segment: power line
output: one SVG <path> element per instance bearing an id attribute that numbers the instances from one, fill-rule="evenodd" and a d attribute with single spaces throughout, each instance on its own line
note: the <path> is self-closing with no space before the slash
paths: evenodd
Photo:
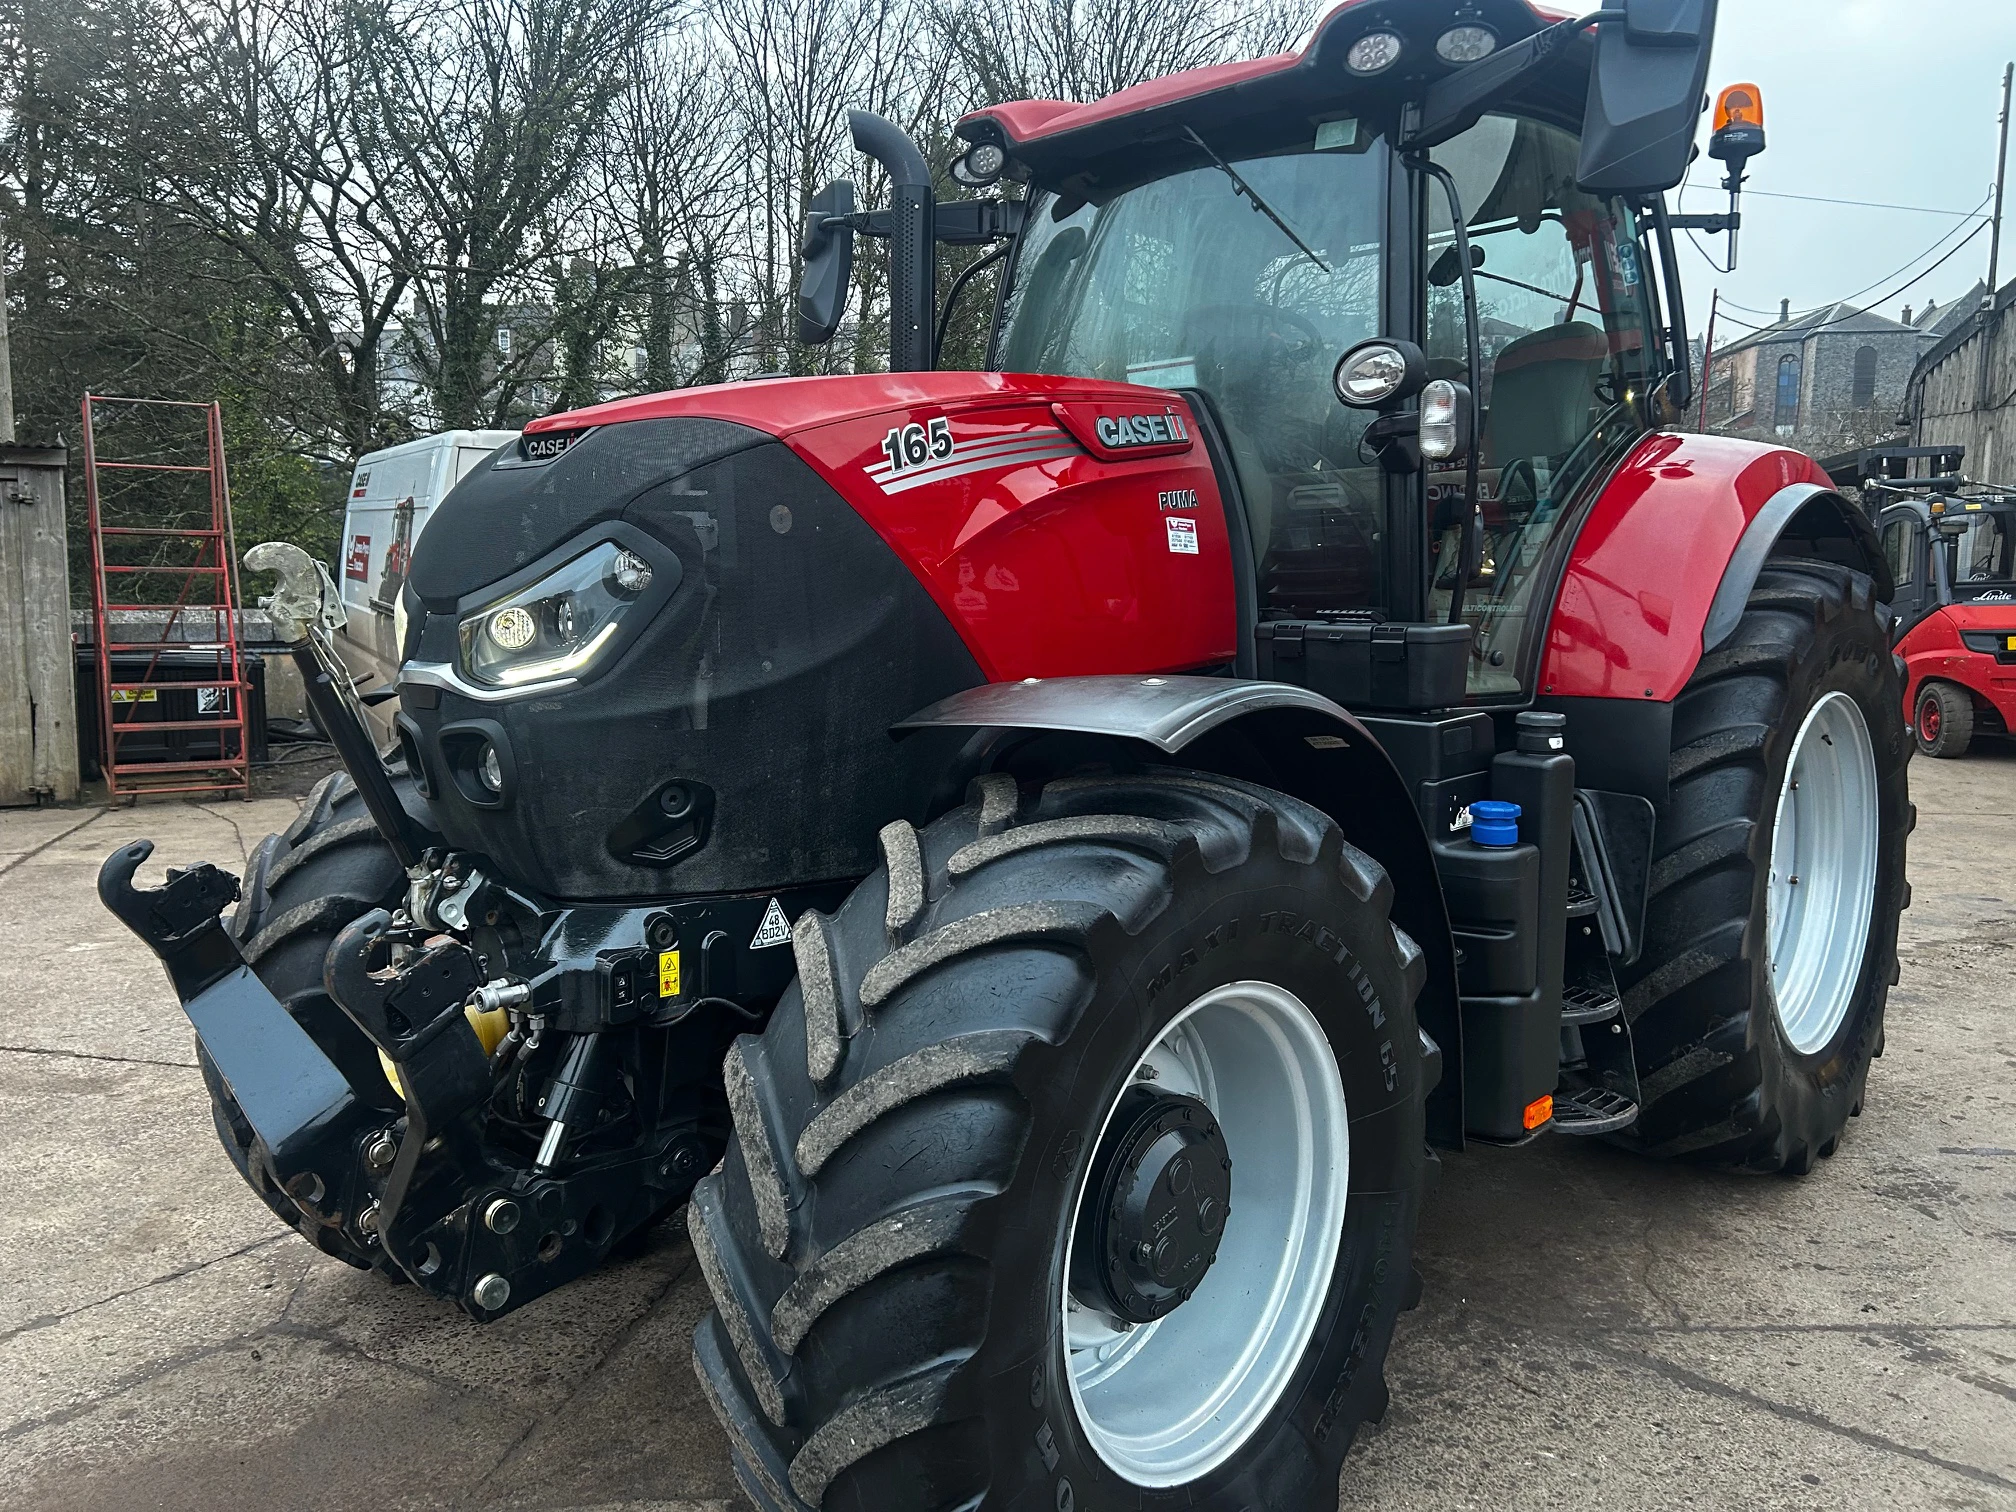
<path id="1" fill-rule="evenodd" d="M 1867 305 L 1834 318 L 1799 330 L 1802 338 L 1859 316 L 1878 305 L 1885 304 L 1913 287 L 1974 241 L 1988 225 L 1985 221 L 1976 225 L 1968 235 L 1949 249 L 1936 261 L 1887 293 L 1878 297 Z M 1746 326 L 1752 331 L 1769 329 L 1771 325 L 1756 325 L 1730 317 L 1734 324 Z M 1857 297 L 1867 289 L 1833 303 L 1843 304 Z"/>
<path id="2" fill-rule="evenodd" d="M 1815 203 L 1903 212 L 1945 215 L 1963 215 L 1969 219 L 1984 215 L 1981 211 L 1960 212 L 1949 209 L 1895 204 L 1751 189 L 1746 189 L 1745 194 L 1758 196 Z"/>
<path id="3" fill-rule="evenodd" d="M 1882 276 L 1860 289 L 1831 302 L 1835 304 L 1843 304 L 1857 299 L 1866 294 L 1872 289 L 1906 272 L 1916 263 L 1938 251 L 1949 238 L 1966 228 L 1968 220 L 1976 218 L 1981 207 L 1985 205 L 1992 196 L 1992 190 L 1990 195 L 1986 195 L 1974 211 L 1967 212 L 1966 216 L 1941 234 L 1931 246 L 1917 254 L 1891 273 Z M 1987 219 L 1977 219 L 1972 231 L 1936 262 L 1917 274 L 1896 292 L 1901 292 L 1917 282 L 1943 263 L 1980 233 L 1988 224 Z M 1770 312 L 1746 307 L 1725 298 L 1721 302 L 1736 309 L 1768 316 Z M 1696 246 L 1710 266 L 1722 271 L 1699 245 L 1697 241 Z M 1894 296 L 1885 295 L 1871 303 L 1880 304 Z M 1749 324 L 1738 320 L 1736 324 Z M 1762 329 L 1753 325 L 1752 329 Z"/>

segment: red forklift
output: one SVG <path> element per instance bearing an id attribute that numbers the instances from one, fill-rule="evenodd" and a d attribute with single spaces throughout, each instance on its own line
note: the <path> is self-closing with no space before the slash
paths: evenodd
<path id="1" fill-rule="evenodd" d="M 1736 223 L 1670 212 L 1703 109 L 1715 0 L 1638 0 L 1572 17 L 1509 0 L 1352 0 L 1289 53 L 1160 79 L 1092 104 L 1022 100 L 966 116 L 947 202 L 918 148 L 883 119 L 854 115 L 853 141 L 889 172 L 891 204 L 862 210 L 845 182 L 815 196 L 806 228 L 800 335 L 828 341 L 845 316 L 857 238 L 889 247 L 890 372 L 754 381 L 626 400 L 537 421 L 449 492 L 415 550 L 398 604 L 397 749 L 378 751 L 329 643 L 341 600 L 299 549 L 268 542 L 250 560 L 281 574 L 272 606 L 346 766 L 236 877 L 200 864 L 137 888 L 144 841 L 107 858 L 101 897 L 162 956 L 194 1027 L 224 1149 L 274 1215 L 331 1255 L 495 1319 L 599 1264 L 628 1236 L 680 1207 L 714 1302 L 694 1358 L 747 1497 L 766 1512 L 1330 1508 L 1352 1436 L 1386 1409 L 1384 1359 L 1398 1313 L 1416 1300 L 1415 1221 L 1438 1162 L 1471 1144 L 1592 1136 L 1736 1171 L 1803 1175 L 1840 1146 L 1881 1046 L 1912 816 L 1889 626 L 1896 587 L 1870 522 L 1799 452 L 1679 431 L 1693 392 L 1674 236 Z M 934 294 L 938 245 L 997 244 L 1001 271 L 985 372 L 935 368 L 948 308 Z M 1726 96 L 1713 143 L 1733 197 L 1764 137 L 1754 90 Z"/>
<path id="2" fill-rule="evenodd" d="M 1948 759 L 1966 755 L 1976 733 L 2008 734 L 2016 722 L 2016 489 L 1968 483 L 1962 474 L 1963 447 L 1879 447 L 1823 462 L 1837 483 L 1858 488 L 1875 522 L 1896 588 L 1893 604 L 1895 651 L 1903 666 L 1905 720 L 1923 754 Z"/>

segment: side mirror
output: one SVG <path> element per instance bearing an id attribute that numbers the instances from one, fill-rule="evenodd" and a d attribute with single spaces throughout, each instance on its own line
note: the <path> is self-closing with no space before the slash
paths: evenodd
<path id="1" fill-rule="evenodd" d="M 804 345 L 823 345 L 834 337 L 843 315 L 852 274 L 854 231 L 845 219 L 855 213 L 855 188 L 849 181 L 837 180 L 813 197 L 808 208 L 801 250 L 804 264 L 798 299 L 798 340 Z"/>
<path id="2" fill-rule="evenodd" d="M 1585 113 L 1578 181 L 1583 190 L 1598 195 L 1662 193 L 1679 185 L 1686 173 L 1705 90 L 1718 0 L 1623 0 L 1623 21 L 1600 24 Z"/>

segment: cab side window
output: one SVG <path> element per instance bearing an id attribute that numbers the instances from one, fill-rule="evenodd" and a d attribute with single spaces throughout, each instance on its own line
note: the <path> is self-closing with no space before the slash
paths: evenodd
<path id="1" fill-rule="evenodd" d="M 1898 519 L 1884 528 L 1882 542 L 1885 556 L 1895 582 L 1900 588 L 1915 581 L 1915 530 L 1910 521 Z"/>

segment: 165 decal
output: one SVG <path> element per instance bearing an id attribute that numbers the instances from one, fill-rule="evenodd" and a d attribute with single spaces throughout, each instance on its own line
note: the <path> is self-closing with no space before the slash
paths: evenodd
<path id="1" fill-rule="evenodd" d="M 939 416 L 930 419 L 927 424 L 912 423 L 889 429 L 880 449 L 888 460 L 889 472 L 895 474 L 931 461 L 948 459 L 956 449 L 947 417 Z"/>

